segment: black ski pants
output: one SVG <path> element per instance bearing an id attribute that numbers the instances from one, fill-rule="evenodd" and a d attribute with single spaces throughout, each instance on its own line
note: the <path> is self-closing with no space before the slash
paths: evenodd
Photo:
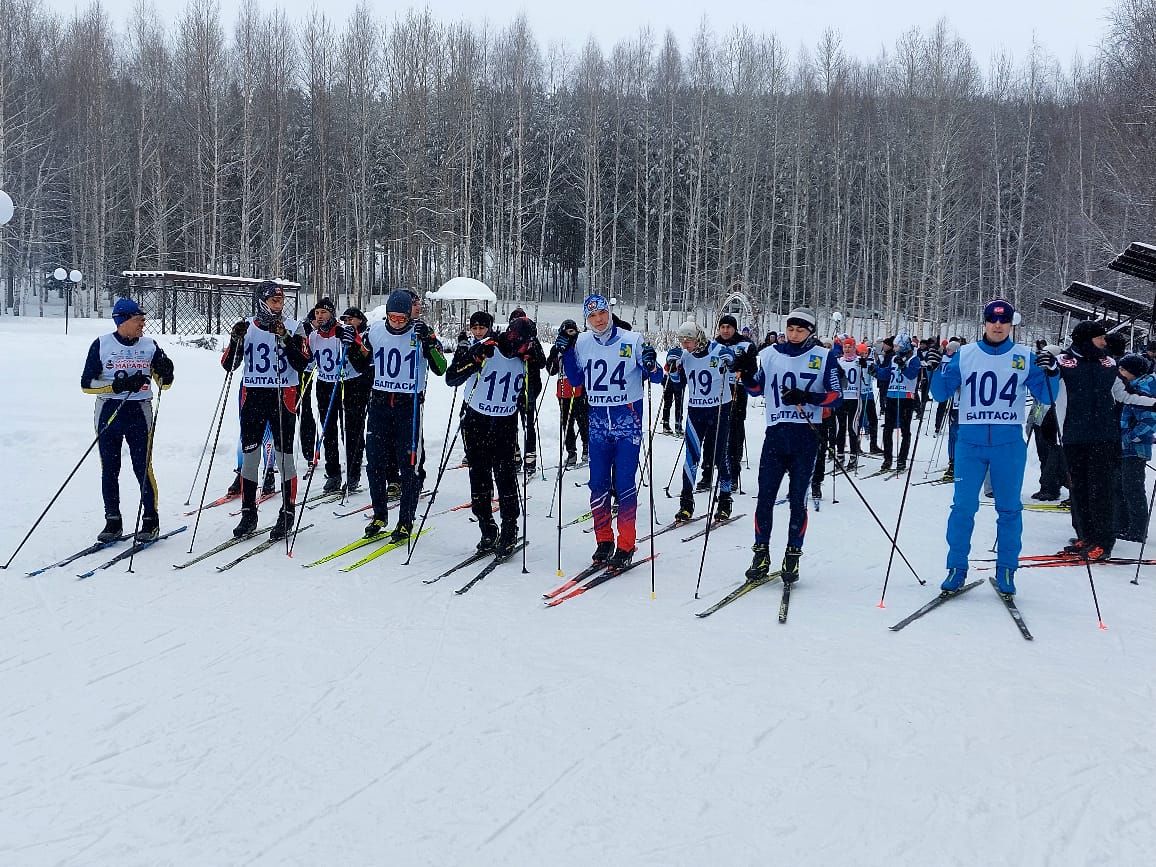
<path id="1" fill-rule="evenodd" d="M 496 484 L 499 500 L 499 510 L 503 524 L 516 523 L 520 513 L 515 452 L 518 430 L 517 413 L 506 416 L 489 416 L 467 407 L 461 423 L 465 438 L 471 490 L 471 508 L 481 528 L 492 528 L 494 524 L 491 504 Z"/>
<path id="2" fill-rule="evenodd" d="M 1071 478 L 1071 499 L 1073 527 L 1078 538 L 1092 545 L 1112 550 L 1116 521 L 1115 493 L 1121 460 L 1119 442 L 1109 442 L 1072 444 L 1065 442 L 1063 447 Z"/>

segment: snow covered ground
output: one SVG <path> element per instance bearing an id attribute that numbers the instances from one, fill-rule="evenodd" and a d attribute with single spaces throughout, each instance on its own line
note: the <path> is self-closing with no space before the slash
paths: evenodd
<path id="1" fill-rule="evenodd" d="M 1102 566 L 1095 573 L 1107 631 L 1098 630 L 1086 573 L 1076 568 L 1021 570 L 1019 603 L 1036 639 L 1025 643 L 990 587 L 978 588 L 897 634 L 885 628 L 933 596 L 941 576 L 949 485 L 912 487 L 900 543 L 929 584 L 922 589 L 897 561 L 883 611 L 877 607 L 889 546 L 843 478 L 810 521 L 803 570 L 786 626 L 777 624 L 778 590 L 763 587 L 706 621 L 690 616 L 733 587 L 748 562 L 753 497 L 737 498 L 746 519 L 712 534 L 700 601 L 692 599 L 702 541 L 680 544 L 678 531 L 659 538 L 656 600 L 646 566 L 553 609 L 543 609 L 541 593 L 557 584 L 550 482 L 531 486 L 529 575 L 508 563 L 462 597 L 452 593 L 473 570 L 428 586 L 421 582 L 468 554 L 477 536 L 465 510 L 437 517 L 408 569 L 396 552 L 352 573 L 300 565 L 360 535 L 360 521 L 316 508 L 291 560 L 275 549 L 222 574 L 213 570 L 223 555 L 180 572 L 191 530 L 138 556 L 132 575 L 119 566 L 80 582 L 75 575 L 108 553 L 29 579 L 24 573 L 88 544 L 102 523 L 96 455 L 85 465 L 0 582 L 0 863 L 5 865 L 734 864 L 1149 864 L 1156 849 L 1153 665 L 1156 568 L 1131 585 L 1131 568 Z M 92 438 L 92 401 L 77 384 L 88 342 L 108 324 L 74 319 L 68 338 L 58 320 L 0 318 L 0 354 L 11 383 L 0 438 L 6 507 L 0 516 L 0 550 L 6 559 Z M 223 375 L 215 354 L 162 339 L 176 362 L 177 384 L 162 398 L 154 462 L 162 496 L 162 530 L 178 526 Z M 1025 553 L 1054 551 L 1071 532 L 1065 515 L 1027 512 Z M 669 521 L 676 506 L 662 494 L 678 441 L 658 436 L 655 444 L 658 518 Z M 236 420 L 229 412 L 208 491 L 221 494 L 231 477 Z M 901 483 L 874 479 L 859 483 L 886 523 L 895 521 Z M 426 446 L 437 457 L 451 392 L 436 382 L 431 391 Z M 235 521 L 224 506 L 205 513 L 195 544 L 198 553 L 226 537 Z M 593 538 L 573 526 L 564 535 L 563 568 L 569 576 L 586 564 Z M 468 500 L 466 472 L 450 470 L 433 511 Z M 543 425 L 545 463 L 557 463 L 556 412 L 548 402 Z M 564 483 L 562 509 L 567 519 L 586 510 L 585 491 Z M 974 555 L 992 544 L 994 511 L 980 513 Z M 757 411 L 750 420 L 752 468 L 761 442 Z M 781 551 L 786 507 L 777 508 L 773 547 Z M 124 513 L 136 513 L 125 467 Z M 923 438 L 916 457 L 929 456 L 935 440 Z"/>

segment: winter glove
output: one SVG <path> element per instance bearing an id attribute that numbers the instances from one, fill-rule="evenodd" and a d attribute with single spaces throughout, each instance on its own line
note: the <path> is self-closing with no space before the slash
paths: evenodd
<path id="1" fill-rule="evenodd" d="M 1042 369 L 1050 373 L 1054 371 L 1058 368 L 1058 362 L 1055 355 L 1049 349 L 1045 348 L 1036 353 L 1035 364 Z"/>
<path id="2" fill-rule="evenodd" d="M 174 366 L 172 361 L 163 351 L 158 348 L 152 360 L 152 369 L 160 378 L 163 385 L 170 385 L 174 377 Z"/>
<path id="3" fill-rule="evenodd" d="M 648 372 L 652 372 L 657 369 L 657 353 L 654 347 L 649 344 L 643 344 L 640 355 L 640 362 L 643 368 Z"/>
<path id="4" fill-rule="evenodd" d="M 466 331 L 462 330 L 459 334 L 456 341 L 458 349 L 462 349 L 468 347 L 469 343 L 469 338 Z"/>
<path id="5" fill-rule="evenodd" d="M 564 354 L 570 349 L 573 344 L 573 337 L 568 333 L 560 331 L 557 335 L 554 343 L 554 347 L 560 355 Z"/>
<path id="6" fill-rule="evenodd" d="M 248 320 L 241 320 L 234 325 L 230 333 L 231 341 L 240 343 L 244 339 L 250 324 Z"/>
<path id="7" fill-rule="evenodd" d="M 144 373 L 139 371 L 133 374 L 114 378 L 112 385 L 113 392 L 118 394 L 127 393 L 134 393 L 138 392 L 148 384 L 148 376 Z"/>
<path id="8" fill-rule="evenodd" d="M 734 369 L 737 373 L 752 376 L 757 372 L 757 353 L 752 350 L 739 352 L 736 357 Z"/>
<path id="9" fill-rule="evenodd" d="M 356 330 L 353 326 L 344 324 L 337 327 L 337 335 L 346 350 L 356 341 Z"/>
<path id="10" fill-rule="evenodd" d="M 736 353 L 730 346 L 720 346 L 718 349 L 719 365 L 721 370 L 734 370 L 736 365 Z"/>
<path id="11" fill-rule="evenodd" d="M 472 359 L 479 365 L 484 364 L 487 359 L 493 356 L 495 348 L 495 341 L 487 339 L 478 343 L 472 348 L 471 355 Z"/>
<path id="12" fill-rule="evenodd" d="M 415 338 L 419 341 L 424 342 L 428 341 L 432 334 L 430 327 L 424 320 L 418 319 L 413 322 L 413 333 Z"/>
<path id="13" fill-rule="evenodd" d="M 937 347 L 933 347 L 926 352 L 925 361 L 928 370 L 934 371 L 942 362 L 942 351 Z"/>
<path id="14" fill-rule="evenodd" d="M 797 388 L 784 388 L 781 399 L 783 404 L 791 406 L 796 406 L 806 404 L 810 402 L 810 398 L 807 390 Z"/>

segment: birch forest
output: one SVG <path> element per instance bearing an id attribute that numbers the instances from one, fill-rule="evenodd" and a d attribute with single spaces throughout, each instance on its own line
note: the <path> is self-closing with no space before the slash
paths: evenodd
<path id="1" fill-rule="evenodd" d="M 977 57 L 945 21 L 930 30 L 900 31 L 887 51 L 872 59 L 849 56 L 834 28 L 805 50 L 787 46 L 772 34 L 702 28 L 688 41 L 650 30 L 609 47 L 592 42 L 545 49 L 523 19 L 489 27 L 442 21 L 422 10 L 385 17 L 364 4 L 346 20 L 329 19 L 321 8 L 300 20 L 248 0 L 237 6 L 192 0 L 166 23 L 146 4 L 121 28 L 97 4 L 63 15 L 35 0 L 0 0 L 0 185 L 16 202 L 16 215 L 0 232 L 4 312 L 33 316 L 53 267 L 80 268 L 87 277 L 76 302 L 81 316 L 106 311 L 126 269 L 160 269 L 293 279 L 310 293 L 363 303 L 397 286 L 430 290 L 456 274 L 481 278 L 505 298 L 529 302 L 574 300 L 593 287 L 654 311 L 686 309 L 740 288 L 778 313 L 801 303 L 924 324 L 973 315 L 977 302 L 1001 295 L 1026 310 L 1077 279 L 1128 292 L 1126 281 L 1103 266 L 1130 241 L 1152 238 L 1156 161 L 1156 0 L 1120 0 L 1092 57 L 1060 61 L 1039 44 L 1024 56 Z"/>

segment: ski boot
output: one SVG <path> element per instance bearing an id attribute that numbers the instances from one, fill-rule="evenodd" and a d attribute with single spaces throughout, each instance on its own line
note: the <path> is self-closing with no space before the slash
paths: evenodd
<path id="1" fill-rule="evenodd" d="M 605 565 L 615 551 L 615 547 L 613 541 L 608 540 L 598 542 L 594 553 L 592 556 L 592 563 L 598 565 Z"/>
<path id="2" fill-rule="evenodd" d="M 942 483 L 950 483 L 955 481 L 953 462 L 949 462 L 940 480 Z"/>
<path id="3" fill-rule="evenodd" d="M 232 534 L 236 538 L 241 538 L 250 535 L 256 531 L 258 523 L 258 514 L 255 506 L 246 506 L 241 509 L 240 521 L 234 529 Z"/>
<path id="4" fill-rule="evenodd" d="M 413 535 L 413 528 L 410 522 L 400 521 L 390 535 L 390 541 L 393 543 L 399 543 L 407 540 Z"/>
<path id="5" fill-rule="evenodd" d="M 136 543 L 156 541 L 159 535 L 159 517 L 155 514 L 150 514 L 142 517 L 139 529 L 136 533 L 134 539 Z"/>
<path id="6" fill-rule="evenodd" d="M 580 462 L 580 464 L 585 465 L 589 465 L 589 456 L 588 449 L 584 444 Z"/>
<path id="7" fill-rule="evenodd" d="M 361 490 L 361 479 L 360 468 L 351 466 L 348 472 L 345 485 L 345 493 L 353 493 Z"/>
<path id="8" fill-rule="evenodd" d="M 680 498 L 680 507 L 674 518 L 674 522 L 679 523 L 689 522 L 693 517 L 695 505 L 693 497 L 684 496 Z"/>
<path id="9" fill-rule="evenodd" d="M 821 482 L 820 484 L 812 483 L 811 488 L 811 497 L 815 500 L 822 500 L 823 496 Z"/>
<path id="10" fill-rule="evenodd" d="M 123 522 L 120 515 L 106 515 L 106 523 L 104 528 L 96 537 L 98 542 L 107 543 L 118 539 L 123 534 Z"/>
<path id="11" fill-rule="evenodd" d="M 888 472 L 892 470 L 892 462 L 890 458 L 885 456 L 883 459 L 880 469 L 880 474 Z"/>
<path id="12" fill-rule="evenodd" d="M 896 464 L 896 473 L 904 473 L 907 469 L 907 460 L 904 458 L 900 458 Z"/>
<path id="13" fill-rule="evenodd" d="M 535 452 L 527 452 L 522 464 L 522 468 L 525 475 L 533 475 L 537 469 L 537 461 Z"/>
<path id="14" fill-rule="evenodd" d="M 695 489 L 697 493 L 708 492 L 713 484 L 713 467 L 705 467 L 702 471 L 701 477 Z"/>
<path id="15" fill-rule="evenodd" d="M 242 489 L 241 470 L 237 469 L 235 472 L 235 477 L 233 481 L 227 489 L 226 496 L 234 497 L 239 496 Z"/>
<path id="16" fill-rule="evenodd" d="M 624 569 L 632 563 L 634 553 L 634 549 L 629 550 L 617 548 L 606 562 L 607 570 L 620 571 Z"/>
<path id="17" fill-rule="evenodd" d="M 270 466 L 266 471 L 263 482 L 262 489 L 262 494 L 273 494 L 276 490 L 276 485 L 273 466 Z"/>
<path id="18" fill-rule="evenodd" d="M 668 421 L 664 421 L 662 424 L 662 428 L 661 433 L 673 437 L 674 433 Z"/>
<path id="19" fill-rule="evenodd" d="M 576 467 L 578 460 L 576 452 L 569 452 L 566 457 L 564 466 L 567 470 Z"/>
<path id="20" fill-rule="evenodd" d="M 848 472 L 856 471 L 858 468 L 859 454 L 852 454 L 846 464 L 844 464 L 844 470 Z"/>
<path id="21" fill-rule="evenodd" d="M 283 506 L 279 511 L 275 524 L 271 530 L 269 538 L 273 540 L 280 540 L 286 538 L 292 529 L 296 514 L 296 510 L 294 506 Z"/>
<path id="22" fill-rule="evenodd" d="M 765 544 L 755 544 L 752 548 L 754 555 L 751 565 L 746 571 L 745 576 L 747 581 L 756 582 L 762 582 L 767 580 L 769 576 L 769 547 Z"/>
<path id="23" fill-rule="evenodd" d="M 341 473 L 334 475 L 327 475 L 322 491 L 325 494 L 340 493 L 343 487 Z"/>
<path id="24" fill-rule="evenodd" d="M 676 422 L 674 429 L 674 433 L 676 437 L 682 437 L 684 434 L 684 430 L 682 425 L 680 422 Z"/>
<path id="25" fill-rule="evenodd" d="M 382 515 L 374 514 L 364 531 L 364 538 L 370 539 L 375 538 L 383 534 L 387 530 L 388 515 Z"/>
<path id="26" fill-rule="evenodd" d="M 1059 552 L 1059 554 L 1066 555 L 1082 555 L 1085 549 L 1090 547 L 1090 543 L 1079 539 L 1074 539 Z"/>
<path id="27" fill-rule="evenodd" d="M 733 508 L 733 498 L 731 492 L 720 492 L 717 499 L 714 520 L 716 522 L 722 522 L 728 520 L 731 516 Z"/>
<path id="28" fill-rule="evenodd" d="M 399 482 L 392 482 L 387 485 L 386 495 L 388 500 L 400 500 L 401 496 L 401 487 Z"/>
<path id="29" fill-rule="evenodd" d="M 496 556 L 505 559 L 513 555 L 518 541 L 518 525 L 516 521 L 503 521 L 500 534 L 497 540 L 496 546 L 494 550 Z"/>
<path id="30" fill-rule="evenodd" d="M 477 544 L 476 549 L 478 553 L 486 553 L 494 550 L 497 544 L 498 528 L 496 523 L 491 519 L 487 521 L 479 521 L 479 527 L 481 534 L 481 538 Z"/>
<path id="31" fill-rule="evenodd" d="M 799 562 L 803 553 L 801 548 L 788 545 L 785 550 L 781 568 L 781 579 L 786 584 L 793 584 L 799 580 Z"/>
<path id="32" fill-rule="evenodd" d="M 953 568 L 948 570 L 947 576 L 941 584 L 941 592 L 952 594 L 959 592 L 966 582 L 968 572 L 964 569 Z"/>
<path id="33" fill-rule="evenodd" d="M 1016 592 L 1014 581 L 1014 571 L 1005 567 L 998 567 L 996 571 L 996 589 L 1001 595 L 1010 596 L 1014 596 Z"/>
<path id="34" fill-rule="evenodd" d="M 1084 558 L 1089 562 L 1097 562 L 1109 560 L 1112 552 L 1110 547 L 1105 547 L 1097 545 L 1092 546 L 1084 549 L 1081 553 Z"/>
<path id="35" fill-rule="evenodd" d="M 877 443 L 873 441 L 870 444 L 869 450 L 869 454 L 874 455 L 884 455 L 884 450 L 878 447 Z"/>

